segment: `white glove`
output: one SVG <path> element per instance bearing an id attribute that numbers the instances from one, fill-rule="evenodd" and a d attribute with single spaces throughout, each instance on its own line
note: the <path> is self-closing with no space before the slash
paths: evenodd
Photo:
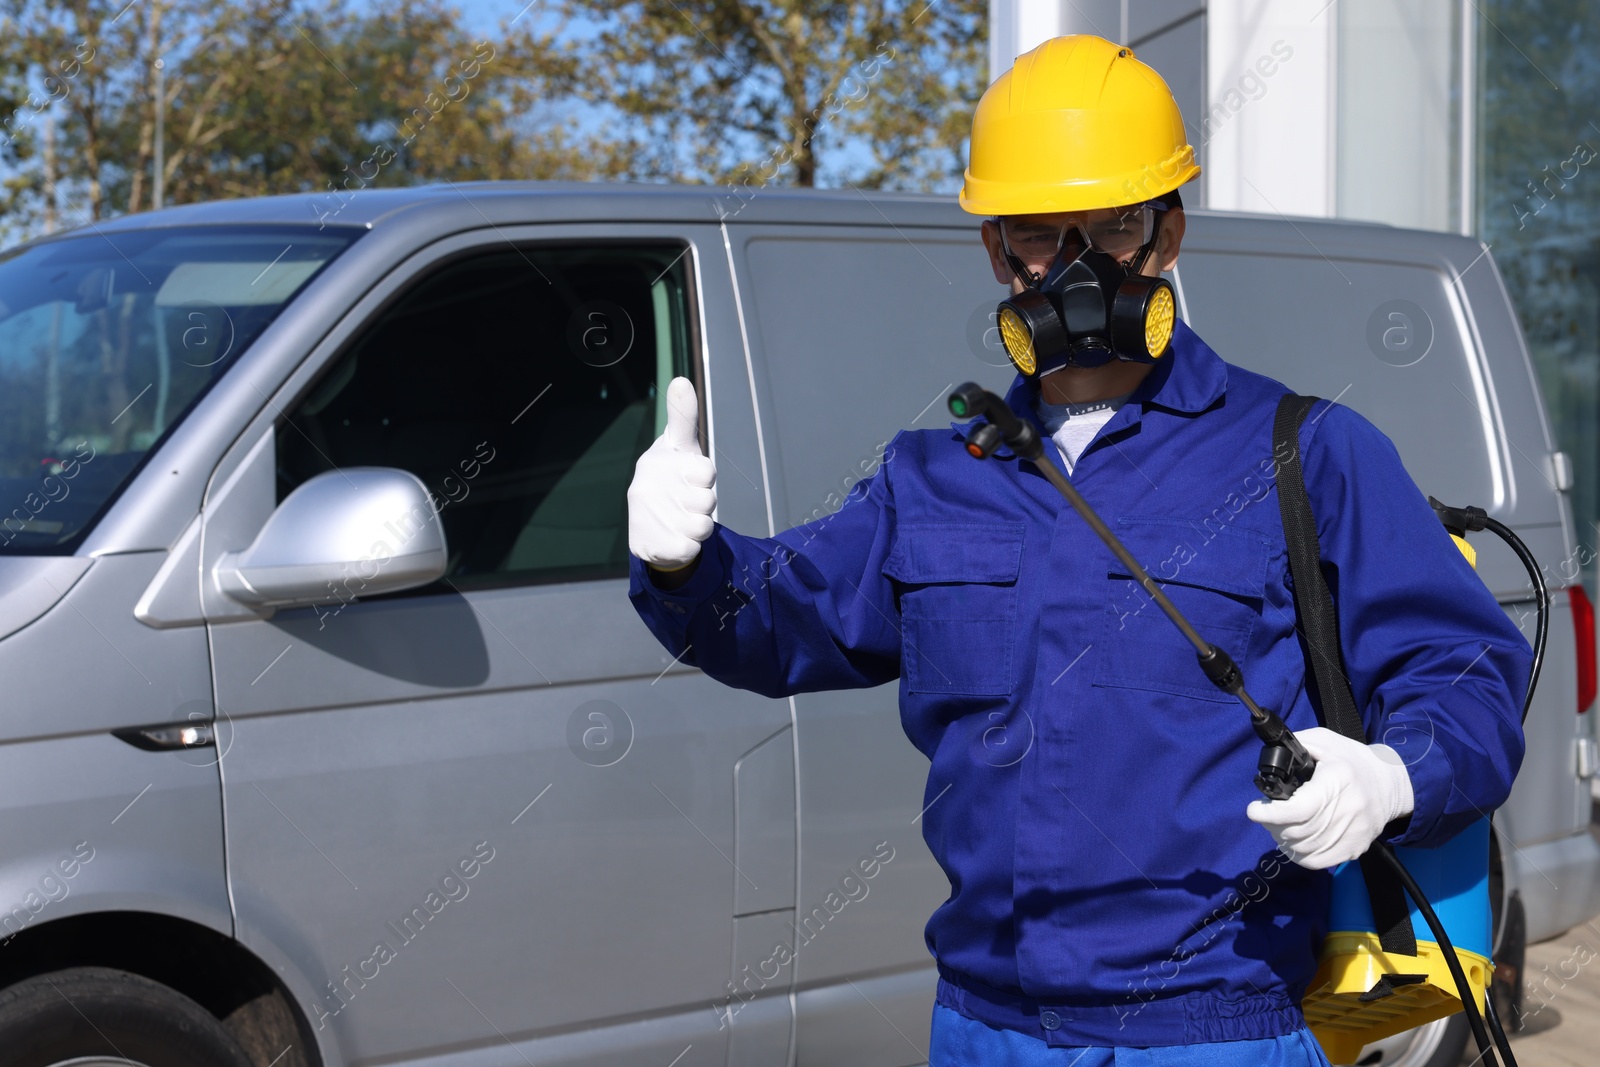
<path id="1" fill-rule="evenodd" d="M 1287 800 L 1256 800 L 1247 806 L 1247 817 L 1268 829 L 1282 851 L 1302 867 L 1322 869 L 1362 856 L 1391 820 L 1411 813 L 1415 802 L 1409 774 L 1399 754 L 1387 744 L 1367 745 L 1320 726 L 1295 733 L 1317 764 L 1311 779 Z"/>
<path id="2" fill-rule="evenodd" d="M 698 411 L 695 389 L 687 378 L 676 377 L 666 390 L 667 420 L 665 431 L 637 461 L 635 474 L 628 491 L 629 547 L 634 556 L 661 570 L 676 570 L 686 566 L 698 556 L 703 541 L 711 535 L 714 525 L 711 515 L 716 505 L 714 462 L 701 452 L 697 437 Z"/>

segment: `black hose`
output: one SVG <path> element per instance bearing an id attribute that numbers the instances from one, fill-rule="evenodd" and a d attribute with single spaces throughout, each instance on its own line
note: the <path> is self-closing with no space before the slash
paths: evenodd
<path id="1" fill-rule="evenodd" d="M 1501 1025 L 1494 1003 L 1493 993 L 1489 990 L 1485 997 L 1485 1016 L 1488 1028 L 1496 1044 L 1509 1067 L 1515 1067 L 1516 1061 L 1510 1050 L 1509 1041 Z"/>
<path id="2" fill-rule="evenodd" d="M 1519 1067 L 1493 1004 L 1492 994 L 1486 981 L 1484 1011 L 1480 1013 L 1454 947 L 1422 890 L 1388 844 L 1380 842 L 1374 847 L 1395 872 L 1432 931 L 1454 979 L 1482 1062 L 1488 1067 L 1496 1063 L 1490 1044 L 1499 1052 L 1505 1067 Z M 1500 521 L 1484 517 L 1482 526 L 1501 538 L 1519 558 L 1529 575 L 1536 595 L 1538 607 L 1535 638 L 1533 644 L 1534 658 L 1521 715 L 1524 725 L 1530 709 L 1541 670 L 1548 637 L 1548 589 L 1536 560 L 1518 536 Z"/>
<path id="3" fill-rule="evenodd" d="M 1417 882 L 1396 855 L 1390 845 L 1384 842 L 1376 842 L 1372 847 L 1394 871 L 1431 930 L 1454 979 L 1462 1005 L 1485 1067 L 1499 1067 L 1491 1040 L 1456 951 L 1440 921 Z M 1505 1067 L 1518 1067 L 1507 1045 L 1502 1051 L 1506 1059 Z"/>
<path id="4" fill-rule="evenodd" d="M 1165 613 L 1204 657 L 1217 650 L 1205 642 L 1065 477 L 1043 455 L 1042 444 L 1031 427 L 1018 421 L 1003 402 L 974 383 L 966 383 L 951 397 L 951 411 L 958 415 L 984 413 L 1018 454 L 1034 462 L 1154 598 Z M 1387 842 L 1377 841 L 1370 846 L 1391 867 L 1430 928 L 1451 973 L 1484 1067 L 1503 1067 L 1495 1055 L 1497 1045 L 1506 1067 L 1519 1067 L 1493 1008 L 1486 981 L 1485 1009 L 1481 1012 L 1452 942 L 1423 891 Z M 1521 715 L 1525 723 L 1540 672 L 1548 631 L 1548 591 L 1536 561 L 1521 540 L 1505 525 L 1487 516 L 1482 509 L 1453 509 L 1428 498 L 1447 528 L 1488 529 L 1502 538 L 1518 556 L 1532 577 L 1539 604 L 1533 665 Z M 1494 1042 L 1485 1026 L 1485 1012 L 1493 1029 Z M 1255 715 L 1254 701 L 1240 696 Z M 997 441 L 986 444 L 982 454 L 987 455 Z M 1243 693 L 1241 678 L 1235 694 Z"/>
<path id="5" fill-rule="evenodd" d="M 1547 644 L 1549 621 L 1549 592 L 1538 563 L 1521 539 L 1508 527 L 1494 518 L 1485 518 L 1484 527 L 1499 536 L 1518 557 L 1528 573 L 1537 598 L 1536 632 L 1533 644 L 1534 658 L 1520 720 L 1525 725 L 1542 667 Z M 1494 1005 L 1492 989 L 1486 989 L 1484 1015 L 1495 1044 L 1508 1067 L 1516 1067 L 1516 1061 Z M 1480 1039 L 1480 1053 L 1484 1049 Z M 1397 856 L 1394 864 L 1400 865 Z"/>
<path id="6" fill-rule="evenodd" d="M 1486 518 L 1484 527 L 1499 536 L 1519 558 L 1530 576 L 1537 598 L 1538 607 L 1533 665 L 1522 711 L 1522 722 L 1525 724 L 1542 667 L 1548 634 L 1548 615 L 1549 593 L 1538 563 L 1521 539 L 1504 524 L 1492 518 Z"/>

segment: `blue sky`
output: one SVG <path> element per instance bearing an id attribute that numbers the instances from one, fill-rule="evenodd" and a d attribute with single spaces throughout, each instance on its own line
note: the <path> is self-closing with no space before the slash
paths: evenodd
<path id="1" fill-rule="evenodd" d="M 525 0 L 454 0 L 453 6 L 461 12 L 466 29 L 491 41 L 500 39 L 499 28 L 504 21 L 515 17 L 527 7 L 526 13 L 522 14 L 518 26 L 530 19 L 552 26 L 555 20 L 549 15 L 551 4 L 546 0 L 536 0 L 531 5 Z M 371 11 L 382 7 L 382 0 L 349 0 L 350 8 L 357 11 Z"/>

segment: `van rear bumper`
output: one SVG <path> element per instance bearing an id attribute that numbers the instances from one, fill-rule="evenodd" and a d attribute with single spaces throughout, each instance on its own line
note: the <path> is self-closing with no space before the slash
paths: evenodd
<path id="1" fill-rule="evenodd" d="M 1503 854 L 1511 868 L 1512 884 L 1519 889 L 1524 903 L 1528 925 L 1528 941 L 1532 943 L 1550 938 L 1600 915 L 1600 845 L 1586 828 L 1577 833 L 1523 848 L 1509 848 Z"/>

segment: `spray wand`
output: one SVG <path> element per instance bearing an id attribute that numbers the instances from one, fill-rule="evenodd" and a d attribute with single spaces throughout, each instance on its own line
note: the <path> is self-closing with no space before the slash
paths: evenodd
<path id="1" fill-rule="evenodd" d="M 948 400 L 949 410 L 960 419 L 983 415 L 987 420 L 968 435 L 965 448 L 977 459 L 987 459 L 1002 442 L 1023 458 L 1032 462 L 1065 498 L 1195 648 L 1200 668 L 1216 687 L 1236 697 L 1250 714 L 1254 731 L 1263 744 L 1254 783 L 1267 799 L 1286 800 L 1313 775 L 1315 761 L 1275 711 L 1261 706 L 1246 691 L 1242 672 L 1226 651 L 1204 639 L 1064 475 L 1045 455 L 1041 437 L 1031 424 L 1016 417 L 1004 400 L 970 381 L 958 387 Z M 1517 1065 L 1494 1009 L 1492 997 L 1487 997 L 1481 1014 L 1450 939 L 1422 890 L 1387 843 L 1377 841 L 1372 848 L 1394 871 L 1434 934 L 1449 967 L 1485 1067 L 1497 1067 L 1496 1050 L 1507 1067 Z M 1528 551 L 1510 530 L 1475 508 L 1449 508 L 1429 498 L 1444 525 L 1453 532 L 1489 528 L 1511 544 L 1532 575 L 1541 600 L 1534 672 L 1523 707 L 1523 719 L 1531 702 L 1538 665 L 1542 662 L 1547 623 L 1544 612 L 1547 599 L 1542 576 Z"/>
<path id="2" fill-rule="evenodd" d="M 1254 782 L 1264 796 L 1276 800 L 1288 799 L 1312 774 L 1316 763 L 1276 712 L 1257 703 L 1246 689 L 1242 672 L 1228 652 L 1204 639 L 1066 477 L 1045 455 L 1041 437 L 1031 424 L 1018 418 L 1000 398 L 972 382 L 961 385 L 949 398 L 949 410 L 958 417 L 985 416 L 988 421 L 975 428 L 966 441 L 967 450 L 978 459 L 988 458 L 1003 440 L 1014 452 L 1035 464 L 1121 562 L 1196 650 L 1199 666 L 1214 685 L 1238 699 L 1249 712 L 1254 730 L 1263 745 Z"/>

